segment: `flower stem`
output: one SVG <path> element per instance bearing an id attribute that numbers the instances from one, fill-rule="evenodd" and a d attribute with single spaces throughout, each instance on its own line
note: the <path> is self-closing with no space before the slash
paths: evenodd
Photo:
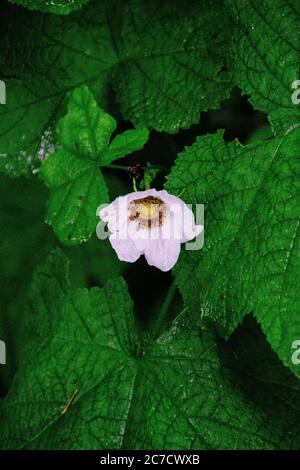
<path id="1" fill-rule="evenodd" d="M 159 335 L 162 331 L 166 321 L 168 313 L 173 301 L 176 293 L 177 288 L 174 278 L 168 290 L 161 308 L 160 310 L 153 329 L 153 336 L 155 337 L 159 336 Z"/>
<path id="2" fill-rule="evenodd" d="M 136 183 L 136 178 L 133 178 L 132 182 L 133 180 L 133 188 L 136 193 L 138 191 Z"/>

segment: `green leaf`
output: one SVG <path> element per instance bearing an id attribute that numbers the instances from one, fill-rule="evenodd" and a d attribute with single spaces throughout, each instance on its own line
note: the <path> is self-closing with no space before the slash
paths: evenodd
<path id="1" fill-rule="evenodd" d="M 74 10 L 78 9 L 87 4 L 89 0 L 51 0 L 47 1 L 43 0 L 8 0 L 12 3 L 18 4 L 31 10 L 39 10 L 43 12 L 47 12 L 64 15 L 68 14 Z"/>
<path id="2" fill-rule="evenodd" d="M 114 160 L 124 156 L 138 150 L 142 148 L 147 141 L 149 137 L 149 131 L 145 128 L 138 129 L 131 129 L 126 131 L 121 134 L 117 135 L 112 141 L 108 149 L 104 151 L 101 157 L 101 164 L 104 165 L 110 164 Z"/>
<path id="3" fill-rule="evenodd" d="M 226 51 L 229 43 L 231 23 L 221 3 L 208 0 L 196 2 L 189 0 L 183 3 L 179 0 L 158 3 L 152 0 L 147 0 L 142 3 L 138 0 L 134 0 L 124 5 L 122 13 L 124 20 L 116 39 L 119 50 L 119 60 L 121 56 L 127 58 L 117 69 L 113 83 L 124 116 L 137 124 L 152 127 L 159 131 L 176 132 L 181 128 L 188 128 L 192 124 L 198 122 L 201 111 L 219 107 L 219 102 L 229 95 L 232 85 L 229 75 L 226 71 Z M 120 34 L 127 39 L 124 45 L 119 43 L 118 39 Z M 114 21 L 114 26 L 118 23 Z"/>
<path id="4" fill-rule="evenodd" d="M 58 133 L 65 149 L 82 157 L 89 158 L 93 160 L 99 160 L 99 155 L 107 149 L 111 136 L 115 129 L 117 124 L 114 118 L 99 108 L 92 94 L 85 85 L 74 90 L 71 96 L 68 107 L 68 114 L 60 122 L 58 126 Z"/>
<path id="5" fill-rule="evenodd" d="M 249 99 L 255 108 L 267 113 L 274 129 L 277 133 L 282 133 L 300 120 L 300 107 L 292 102 L 293 82 L 299 79 L 299 67 L 300 45 L 299 41 L 300 27 L 298 0 L 226 0 L 227 5 L 236 23 L 236 28 L 233 29 L 233 36 L 231 50 L 234 79 L 244 92 L 250 95 Z"/>
<path id="6" fill-rule="evenodd" d="M 151 167 L 151 163 L 150 165 L 149 161 L 144 169 L 144 175 L 142 180 L 140 181 L 139 186 L 140 189 L 149 189 L 153 183 L 160 169 Z"/>
<path id="7" fill-rule="evenodd" d="M 174 194 L 182 193 L 187 203 L 205 203 L 205 233 L 204 248 L 199 251 L 183 251 L 175 270 L 178 285 L 186 303 L 205 319 L 212 321 L 221 333 L 226 336 L 232 332 L 245 314 L 253 311 L 273 348 L 285 364 L 300 376 L 300 370 L 291 361 L 292 342 L 299 337 L 299 322 L 300 300 L 298 288 L 300 268 L 299 245 L 299 214 L 300 198 L 299 185 L 300 165 L 297 157 L 300 141 L 300 126 L 280 137 L 243 147 L 239 142 L 224 143 L 221 133 L 198 138 L 195 144 L 181 153 L 169 176 L 166 188 Z"/>
<path id="8" fill-rule="evenodd" d="M 89 89 L 85 85 L 73 91 L 70 97 L 67 115 L 58 123 L 58 134 L 62 147 L 42 163 L 40 174 L 45 183 L 51 188 L 51 194 L 48 209 L 47 222 L 52 226 L 62 243 L 73 245 L 84 242 L 89 238 L 96 229 L 98 219 L 96 212 L 99 205 L 109 201 L 108 190 L 99 166 L 103 165 L 132 151 L 142 147 L 148 138 L 148 130 L 131 130 L 116 137 L 117 144 L 113 145 L 114 141 L 109 146 L 109 140 L 116 126 L 116 121 L 108 114 L 98 107 Z M 110 154 L 111 145 L 113 147 Z M 118 146 L 118 142 L 122 144 Z"/>
<path id="9" fill-rule="evenodd" d="M 201 111 L 218 107 L 220 101 L 230 94 L 231 82 L 225 69 L 224 51 L 227 47 L 229 39 L 229 23 L 225 12 L 220 2 L 206 1 L 196 2 L 189 0 L 183 4 L 180 0 L 158 3 L 154 0 L 119 2 L 112 0 L 104 0 L 90 3 L 80 11 L 66 17 L 33 13 L 5 4 L 2 8 L 2 19 L 0 27 L 0 61 L 1 79 L 5 79 L 7 91 L 7 104 L 0 107 L 0 168 L 12 175 L 29 172 L 38 165 L 37 157 L 44 132 L 56 126 L 57 119 L 61 116 L 66 92 L 85 84 L 89 86 L 103 108 L 112 89 L 121 106 L 123 117 L 133 122 L 136 127 L 145 127 L 174 132 L 198 122 Z"/>
<path id="10" fill-rule="evenodd" d="M 72 245 L 85 242 L 92 234 L 96 229 L 97 222 L 99 219 L 96 214 L 97 207 L 101 204 L 109 201 L 108 191 L 103 176 L 95 163 L 91 161 L 81 160 L 70 154 L 64 150 L 59 150 L 43 163 L 41 170 L 41 177 L 50 188 L 51 193 L 48 205 L 48 213 L 46 221 L 51 225 L 62 243 Z"/>
<path id="11" fill-rule="evenodd" d="M 56 250 L 36 272 L 28 302 L 26 322 L 28 335 L 18 359 L 17 372 L 7 398 L 0 402 L 1 432 L 0 444 L 3 449 L 219 449 L 299 448 L 299 434 L 290 432 L 300 412 L 296 398 L 299 393 L 299 384 L 266 348 L 266 344 L 261 336 L 249 342 L 249 333 L 226 344 L 217 344 L 213 336 L 204 331 L 190 313 L 181 314 L 168 331 L 155 340 L 146 340 L 135 326 L 132 303 L 123 279 L 111 280 L 103 289 L 70 289 L 68 282 L 68 265 L 64 256 Z M 249 362 L 247 344 L 264 355 L 253 353 L 253 363 Z M 268 360 L 268 371 L 260 369 L 262 356 Z"/>

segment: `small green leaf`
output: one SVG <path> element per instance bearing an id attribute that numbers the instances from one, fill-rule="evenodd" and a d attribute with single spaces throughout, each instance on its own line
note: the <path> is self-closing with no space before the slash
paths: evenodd
<path id="1" fill-rule="evenodd" d="M 111 281 L 102 289 L 70 289 L 68 278 L 68 262 L 60 252 L 56 250 L 36 272 L 28 301 L 25 320 L 27 334 L 24 346 L 17 358 L 17 371 L 7 398 L 0 401 L 1 436 L 0 447 L 6 449 L 210 449 L 298 449 L 299 435 L 289 431 L 300 417 L 300 409 L 296 398 L 299 393 L 299 383 L 276 359 L 268 349 L 262 335 L 248 328 L 228 344 L 217 342 L 213 336 L 201 329 L 199 322 L 189 311 L 182 313 L 169 329 L 156 340 L 146 339 L 135 325 L 132 303 L 125 282 L 120 278 Z M 262 361 L 268 368 L 260 369 Z M 249 356 L 249 347 L 253 353 Z"/>
<path id="2" fill-rule="evenodd" d="M 95 230 L 98 219 L 96 215 L 97 207 L 101 204 L 109 201 L 108 191 L 103 176 L 95 163 L 87 160 L 81 160 L 73 156 L 64 150 L 59 150 L 48 159 L 41 167 L 41 177 L 51 189 L 51 193 L 48 205 L 47 223 L 51 224 L 62 243 L 73 245 L 84 242 L 90 237 Z"/>
<path id="3" fill-rule="evenodd" d="M 98 160 L 100 154 L 106 150 L 109 143 L 110 138 L 116 127 L 116 122 L 114 118 L 99 108 L 92 94 L 89 90 L 87 86 L 83 86 L 73 91 L 68 107 L 68 113 L 60 122 L 58 126 L 58 132 L 60 139 L 63 144 L 65 149 L 81 157 L 89 158 L 94 160 Z"/>
<path id="4" fill-rule="evenodd" d="M 196 251 L 182 251 L 181 257 L 175 268 L 177 281 L 186 303 L 205 319 L 213 322 L 216 328 L 225 336 L 231 333 L 246 314 L 253 311 L 272 346 L 282 360 L 295 374 L 300 375 L 300 368 L 291 362 L 292 342 L 299 337 L 299 323 L 300 301 L 299 290 L 300 258 L 299 254 L 300 242 L 299 218 L 300 196 L 299 186 L 300 164 L 298 156 L 300 141 L 300 126 L 280 137 L 243 147 L 239 142 L 224 143 L 221 133 L 199 137 L 195 144 L 181 153 L 169 176 L 166 188 L 175 195 L 183 191 L 183 198 L 190 203 L 203 203 L 205 207 L 205 232 L 204 249 Z"/>
<path id="5" fill-rule="evenodd" d="M 105 165 L 110 164 L 114 160 L 136 151 L 142 149 L 149 137 L 149 131 L 145 128 L 140 128 L 138 129 L 131 129 L 126 131 L 121 134 L 117 135 L 112 141 L 108 149 L 101 155 L 101 159 L 100 164 Z"/>
<path id="6" fill-rule="evenodd" d="M 144 169 L 144 174 L 143 178 L 139 184 L 139 187 L 142 189 L 147 189 L 151 188 L 151 185 L 153 181 L 156 177 L 160 169 L 151 167 L 151 164 L 148 162 L 146 167 Z"/>
<path id="7" fill-rule="evenodd" d="M 48 208 L 47 222 L 52 226 L 62 243 L 69 245 L 75 245 L 86 241 L 96 229 L 97 219 L 96 212 L 98 205 L 109 202 L 107 186 L 99 167 L 142 147 L 148 138 L 148 131 L 144 129 L 127 131 L 116 137 L 109 147 L 110 138 L 116 126 L 115 119 L 98 107 L 89 88 L 84 85 L 74 90 L 70 96 L 67 115 L 58 123 L 58 134 L 62 147 L 41 164 L 40 176 L 49 187 L 51 192 Z"/>

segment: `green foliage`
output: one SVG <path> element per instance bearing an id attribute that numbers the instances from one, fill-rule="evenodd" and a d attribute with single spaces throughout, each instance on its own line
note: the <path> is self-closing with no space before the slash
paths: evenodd
<path id="1" fill-rule="evenodd" d="M 300 202 L 299 183 L 300 167 L 297 155 L 300 143 L 300 126 L 280 137 L 243 147 L 239 142 L 225 143 L 221 133 L 198 138 L 195 144 L 181 153 L 168 179 L 167 189 L 176 195 L 182 192 L 187 203 L 205 203 L 205 245 L 202 251 L 184 251 L 175 269 L 177 281 L 186 302 L 194 307 L 203 317 L 213 321 L 220 332 L 226 336 L 233 331 L 245 314 L 253 311 L 261 324 L 272 346 L 282 360 L 299 375 L 299 369 L 291 363 L 291 344 L 297 338 L 300 303 L 297 286 L 300 282 L 299 235 L 299 208 Z"/>
<path id="2" fill-rule="evenodd" d="M 112 141 L 108 149 L 104 150 L 103 154 L 101 155 L 100 164 L 103 165 L 107 165 L 113 162 L 113 160 L 118 159 L 126 155 L 142 148 L 148 139 L 149 135 L 146 128 L 139 128 L 141 129 L 128 130 L 122 133 L 117 135 Z"/>
<path id="3" fill-rule="evenodd" d="M 300 418 L 299 393 L 300 366 L 292 362 L 292 342 L 299 340 L 300 206 L 300 146 L 299 63 L 299 17 L 297 0 L 142 0 L 63 0 L 57 1 L 15 0 L 1 2 L 0 43 L 0 80 L 6 84 L 6 104 L 0 104 L 0 171 L 6 173 L 0 179 L 0 339 L 7 343 L 8 364 L 0 369 L 0 449 L 299 449 L 299 435 L 294 430 Z M 141 258 L 136 264 L 120 263 L 108 240 L 96 239 L 97 207 L 133 190 L 127 170 L 129 166 L 138 170 L 138 163 L 145 173 L 137 180 L 139 189 L 162 186 L 188 203 L 205 205 L 205 237 L 203 250 L 183 250 L 173 273 L 180 295 L 167 275 L 152 268 Z M 56 234 L 45 225 L 45 218 Z"/>
<path id="4" fill-rule="evenodd" d="M 228 344 L 217 344 L 213 336 L 201 329 L 197 318 L 189 313 L 181 314 L 168 330 L 157 339 L 145 339 L 134 323 L 133 308 L 125 283 L 121 278 L 111 281 L 102 289 L 70 289 L 68 281 L 68 263 L 62 253 L 56 250 L 36 272 L 28 300 L 26 319 L 28 339 L 18 359 L 18 371 L 8 397 L 0 406 L 2 429 L 1 448 L 10 449 L 114 449 L 189 449 L 298 448 L 299 437 L 288 432 L 300 412 L 299 407 L 291 405 L 290 398 L 299 392 L 299 384 L 276 361 L 274 357 L 265 347 L 263 339 L 254 337 L 251 344 L 255 353 L 250 365 L 243 337 Z M 261 351 L 268 364 L 268 379 L 260 377 L 257 367 L 261 361 Z M 76 391 L 76 397 L 72 405 L 64 408 Z M 242 364 L 248 365 L 246 378 L 241 368 Z M 265 399 L 271 392 L 273 399 Z"/>
<path id="5" fill-rule="evenodd" d="M 292 85 L 294 81 L 299 79 L 300 33 L 299 8 L 296 1 L 280 0 L 266 0 L 262 1 L 244 0 L 226 0 L 226 5 L 238 27 L 233 29 L 231 51 L 234 79 L 235 83 L 241 87 L 244 92 L 250 95 L 250 100 L 254 107 L 267 113 L 275 131 L 280 133 L 294 124 L 299 123 L 300 117 L 299 107 L 294 104 L 291 98 L 293 91 Z"/>
<path id="6" fill-rule="evenodd" d="M 68 108 L 68 113 L 59 123 L 57 130 L 61 147 L 42 164 L 40 174 L 42 178 L 52 191 L 49 203 L 47 221 L 52 226 L 62 243 L 72 245 L 84 242 L 94 233 L 98 218 L 96 214 L 97 207 L 101 204 L 109 202 L 108 190 L 102 174 L 99 168 L 103 165 L 110 163 L 115 159 L 142 148 L 148 138 L 148 131 L 144 129 L 134 129 L 116 136 L 110 145 L 110 138 L 116 126 L 115 120 L 108 114 L 99 108 L 91 93 L 85 85 L 72 92 Z"/>
<path id="7" fill-rule="evenodd" d="M 7 389 L 13 377 L 15 366 L 15 358 L 19 345 L 19 337 L 23 333 L 16 328 L 20 321 L 24 307 L 24 299 L 31 282 L 32 274 L 35 267 L 47 254 L 55 242 L 55 238 L 43 221 L 46 210 L 47 191 L 44 185 L 36 179 L 28 180 L 24 178 L 11 179 L 1 175 L 0 180 L 0 253 L 1 260 L 0 269 L 0 339 L 7 343 L 7 365 L 1 366 L 0 375 L 0 389 Z"/>
<path id="8" fill-rule="evenodd" d="M 181 0 L 166 2 L 131 0 L 127 2 L 112 0 L 90 1 L 82 11 L 63 17 L 28 12 L 4 5 L 1 13 L 2 19 L 0 27 L 0 71 L 7 84 L 7 104 L 0 107 L 0 168 L 11 175 L 27 174 L 37 164 L 36 159 L 42 137 L 46 129 L 55 127 L 57 119 L 61 114 L 66 93 L 84 83 L 90 87 L 99 103 L 104 106 L 107 94 L 112 86 L 125 119 L 130 119 L 135 125 L 174 132 L 198 122 L 200 111 L 214 107 L 229 94 L 231 83 L 223 68 L 226 64 L 222 54 L 229 40 L 228 19 L 221 4 L 212 1 L 198 2 L 187 0 L 183 10 Z M 11 28 L 11 15 L 14 15 L 14 27 Z"/>
<path id="9" fill-rule="evenodd" d="M 79 287 L 85 286 L 93 284 L 102 285 L 107 282 L 107 280 L 112 279 L 121 275 L 126 271 L 127 267 L 126 263 L 120 263 L 108 240 L 99 243 L 99 239 L 95 235 L 85 244 L 74 247 L 64 247 L 64 251 L 67 255 L 71 264 L 70 277 L 72 286 Z"/>
<path id="10" fill-rule="evenodd" d="M 31 10 L 39 10 L 43 12 L 49 12 L 57 14 L 66 15 L 74 10 L 78 9 L 87 4 L 89 0 L 8 0 L 12 3 L 16 3 Z"/>

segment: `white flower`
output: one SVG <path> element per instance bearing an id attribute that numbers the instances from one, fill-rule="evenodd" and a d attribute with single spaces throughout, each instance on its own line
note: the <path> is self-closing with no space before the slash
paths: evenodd
<path id="1" fill-rule="evenodd" d="M 125 196 L 121 196 L 99 212 L 102 221 L 107 222 L 110 233 L 109 239 L 120 261 L 135 262 L 143 254 L 149 264 L 156 267 L 163 271 L 168 271 L 174 266 L 179 256 L 181 244 L 191 240 L 203 230 L 203 225 L 196 225 L 193 213 L 185 203 L 179 198 L 170 194 L 164 190 L 149 189 L 145 191 L 131 193 Z"/>

